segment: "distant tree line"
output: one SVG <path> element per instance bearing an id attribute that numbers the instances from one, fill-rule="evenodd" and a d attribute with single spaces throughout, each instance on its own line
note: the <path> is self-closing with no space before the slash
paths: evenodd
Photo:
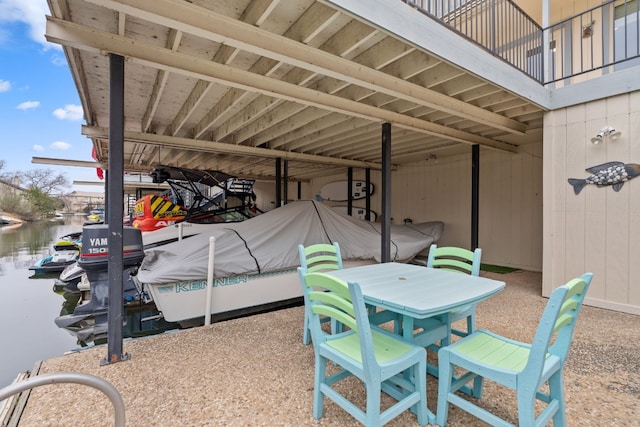
<path id="1" fill-rule="evenodd" d="M 70 183 L 65 174 L 48 169 L 35 169 L 26 171 L 12 172 L 5 171 L 6 161 L 0 159 L 0 197 L 0 209 L 8 213 L 15 214 L 26 220 L 34 220 L 53 215 L 57 209 L 64 207 L 64 202 L 57 194 L 61 194 L 63 190 L 69 187 Z"/>

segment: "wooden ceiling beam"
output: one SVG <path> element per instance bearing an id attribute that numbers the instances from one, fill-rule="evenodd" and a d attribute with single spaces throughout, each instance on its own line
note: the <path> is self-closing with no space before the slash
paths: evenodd
<path id="1" fill-rule="evenodd" d="M 200 138 L 206 130 L 216 126 L 213 132 L 213 140 L 220 141 L 235 130 L 242 126 L 248 116 L 246 110 L 231 116 L 232 107 L 244 102 L 247 107 L 251 105 L 253 109 L 262 104 L 264 109 L 257 108 L 263 113 L 275 107 L 277 100 L 271 97 L 265 99 L 257 94 L 241 90 L 233 87 L 199 122 L 193 137 Z M 341 14 L 319 3 L 315 3 L 285 32 L 284 36 L 304 43 L 308 43 Z M 262 57 L 250 68 L 251 72 L 268 76 L 276 72 L 284 64 L 266 57 Z"/>
<path id="2" fill-rule="evenodd" d="M 180 30 L 218 43 L 222 43 L 285 63 L 338 79 L 430 107 L 443 110 L 475 121 L 488 123 L 509 132 L 523 135 L 527 126 L 516 121 L 480 108 L 465 103 L 440 93 L 394 77 L 383 72 L 368 68 L 320 49 L 314 49 L 302 43 L 219 14 L 205 8 L 186 2 L 177 3 L 169 0 L 87 0 L 88 2 L 132 15 L 151 22 Z"/>
<path id="3" fill-rule="evenodd" d="M 164 135 L 151 134 L 124 130 L 124 138 L 125 142 L 137 142 L 146 144 L 156 148 L 163 147 L 169 147 L 173 149 L 179 149 L 196 150 L 208 153 L 220 153 L 273 158 L 281 158 L 285 160 L 297 160 L 337 166 L 367 168 L 382 170 L 382 165 L 378 163 L 364 162 L 353 160 L 328 157 L 302 153 L 290 152 L 254 147 L 236 145 L 216 142 L 191 139 Z M 104 128 L 83 126 L 82 131 L 83 135 L 93 139 L 108 139 L 108 129 Z"/>
<path id="4" fill-rule="evenodd" d="M 89 51 L 111 52 L 127 57 L 140 64 L 158 68 L 201 79 L 209 80 L 248 90 L 270 95 L 276 95 L 280 98 L 353 116 L 375 121 L 392 123 L 397 126 L 425 133 L 439 135 L 455 141 L 483 145 L 487 147 L 509 152 L 517 152 L 516 146 L 410 117 L 325 93 L 237 69 L 178 52 L 171 52 L 165 48 L 143 43 L 133 43 L 129 40 L 110 33 L 54 18 L 47 17 L 47 25 L 46 38 L 52 42 Z"/>

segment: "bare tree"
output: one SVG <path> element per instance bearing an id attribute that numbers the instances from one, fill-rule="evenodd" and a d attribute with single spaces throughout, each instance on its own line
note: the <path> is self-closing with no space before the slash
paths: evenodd
<path id="1" fill-rule="evenodd" d="M 70 185 L 68 178 L 63 173 L 59 173 L 49 169 L 35 169 L 33 170 L 21 172 L 20 175 L 22 186 L 31 189 L 36 189 L 49 196 L 55 193 L 60 193 L 62 190 Z"/>

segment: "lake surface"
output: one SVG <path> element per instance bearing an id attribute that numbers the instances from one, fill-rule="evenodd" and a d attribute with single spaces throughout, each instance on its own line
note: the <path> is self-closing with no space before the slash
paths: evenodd
<path id="1" fill-rule="evenodd" d="M 0 325 L 0 348 L 0 387 L 4 387 L 14 381 L 18 374 L 32 368 L 37 361 L 57 356 L 77 347 L 77 339 L 66 330 L 58 328 L 54 322 L 55 317 L 59 315 L 65 298 L 53 292 L 53 284 L 58 275 L 35 276 L 29 267 L 50 253 L 53 243 L 66 234 L 81 230 L 85 217 L 70 217 L 61 222 L 43 222 L 28 224 L 15 228 L 8 226 L 0 227 Z"/>
<path id="2" fill-rule="evenodd" d="M 53 245 L 61 237 L 70 233 L 82 231 L 83 224 L 87 219 L 83 216 L 72 216 L 58 222 L 45 221 L 29 224 L 24 224 L 18 227 L 8 226 L 0 227 L 0 325 L 0 388 L 12 383 L 20 373 L 32 369 L 37 361 L 59 356 L 70 350 L 74 350 L 94 344 L 94 341 L 81 341 L 67 329 L 59 328 L 54 321 L 55 317 L 68 313 L 69 307 L 62 306 L 72 294 L 63 294 L 60 290 L 54 291 L 54 284 L 60 273 L 37 275 L 28 268 L 51 253 Z M 177 328 L 177 325 L 160 320 L 144 321 L 140 320 L 158 313 L 144 310 L 126 310 L 127 325 L 123 329 L 123 338 L 149 335 Z M 96 339 L 95 344 L 103 344 L 106 340 Z M 105 346 L 105 358 L 108 353 Z"/>

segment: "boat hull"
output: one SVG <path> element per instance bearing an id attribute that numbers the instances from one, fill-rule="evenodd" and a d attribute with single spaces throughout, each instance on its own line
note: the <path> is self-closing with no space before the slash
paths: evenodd
<path id="1" fill-rule="evenodd" d="M 79 254 L 77 247 L 73 246 L 76 249 L 68 250 L 58 250 L 54 252 L 54 254 L 41 259 L 35 264 L 28 269 L 34 271 L 38 274 L 61 272 L 68 266 L 76 262 Z"/>
<path id="2" fill-rule="evenodd" d="M 302 289 L 296 268 L 282 270 L 257 274 L 244 274 L 228 277 L 214 278 L 211 294 L 211 315 L 244 310 L 259 311 L 260 307 L 269 306 L 275 308 L 280 302 L 283 306 L 290 305 L 292 300 L 297 298 L 302 302 Z M 165 320 L 171 322 L 180 322 L 197 318 L 204 319 L 206 306 L 207 279 L 161 284 L 153 284 L 145 283 L 145 287 L 150 293 L 157 308 L 162 314 Z M 369 260 L 345 262 L 345 267 L 349 267 L 373 263 Z"/>
<path id="3" fill-rule="evenodd" d="M 213 288 L 211 294 L 211 314 L 227 312 L 301 297 L 302 291 L 295 268 L 281 271 L 258 274 L 243 274 L 235 276 L 214 279 Z M 176 322 L 205 316 L 207 285 L 207 279 L 164 284 L 145 284 L 152 296 L 154 302 L 166 321 Z"/>
<path id="4" fill-rule="evenodd" d="M 61 272 L 68 266 L 76 262 L 75 260 L 67 260 L 69 261 L 56 262 L 46 261 L 41 264 L 36 264 L 28 268 L 33 271 L 37 274 L 42 274 L 57 273 Z"/>

